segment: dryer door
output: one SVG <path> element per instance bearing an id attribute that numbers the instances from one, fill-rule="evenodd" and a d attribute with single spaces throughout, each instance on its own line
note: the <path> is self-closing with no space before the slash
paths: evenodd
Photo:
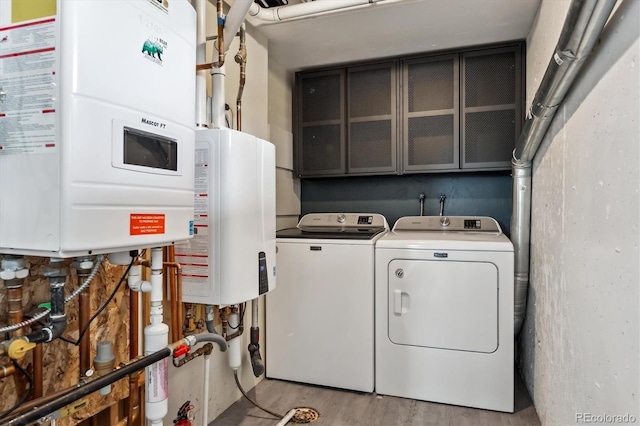
<path id="1" fill-rule="evenodd" d="M 388 276 L 388 326 L 389 338 L 394 344 L 489 353 L 494 352 L 498 346 L 498 270 L 493 263 L 483 262 L 443 261 L 395 259 L 389 263 Z"/>

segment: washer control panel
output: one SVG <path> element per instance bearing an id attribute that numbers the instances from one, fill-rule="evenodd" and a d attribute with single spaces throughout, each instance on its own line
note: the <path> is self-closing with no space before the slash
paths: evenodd
<path id="1" fill-rule="evenodd" d="M 303 216 L 296 227 L 301 229 L 326 227 L 359 228 L 382 228 L 389 229 L 387 222 L 383 215 L 374 213 L 311 213 Z"/>

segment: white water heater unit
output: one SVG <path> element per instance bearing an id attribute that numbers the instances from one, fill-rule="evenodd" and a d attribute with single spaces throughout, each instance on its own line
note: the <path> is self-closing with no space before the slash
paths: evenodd
<path id="1" fill-rule="evenodd" d="M 42 1 L 0 1 L 0 253 L 67 257 L 164 245 L 191 238 L 193 219 L 196 13 L 187 0 Z"/>
<path id="2" fill-rule="evenodd" d="M 176 246 L 176 259 L 183 267 L 183 302 L 219 305 L 229 305 L 251 300 L 275 288 L 276 280 L 275 251 L 275 148 L 273 144 L 248 134 L 229 129 L 216 129 L 196 131 L 195 186 L 195 235 L 193 239 Z"/>

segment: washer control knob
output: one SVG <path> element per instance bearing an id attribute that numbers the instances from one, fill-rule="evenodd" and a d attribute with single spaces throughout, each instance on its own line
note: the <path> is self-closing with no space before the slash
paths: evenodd
<path id="1" fill-rule="evenodd" d="M 339 214 L 337 217 L 337 222 L 340 223 L 344 223 L 346 220 L 346 216 L 343 214 Z"/>
<path id="2" fill-rule="evenodd" d="M 450 224 L 450 219 L 447 217 L 442 217 L 440 220 L 440 224 L 444 227 L 448 227 Z"/>

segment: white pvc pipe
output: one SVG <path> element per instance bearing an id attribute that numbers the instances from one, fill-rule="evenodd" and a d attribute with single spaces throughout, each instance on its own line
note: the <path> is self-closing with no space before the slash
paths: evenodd
<path id="1" fill-rule="evenodd" d="M 316 1 L 291 5 L 275 7 L 266 9 L 261 7 L 256 3 L 252 3 L 249 11 L 249 15 L 254 18 L 261 20 L 274 22 L 310 16 L 321 13 L 336 11 L 347 8 L 351 8 L 359 6 L 372 4 L 384 0 L 332 0 L 330 1 Z"/>
<path id="2" fill-rule="evenodd" d="M 133 291 L 148 293 L 152 291 L 152 286 L 150 282 L 141 280 L 141 265 L 133 265 L 130 269 L 128 275 L 128 287 Z"/>
<path id="3" fill-rule="evenodd" d="M 195 4 L 197 16 L 196 54 L 196 64 L 204 64 L 206 60 L 206 4 L 207 0 L 195 0 Z M 196 71 L 196 127 L 206 127 L 208 123 L 207 114 L 207 99 L 206 86 L 207 70 Z"/>
<path id="4" fill-rule="evenodd" d="M 209 395 L 209 385 L 210 363 L 210 359 L 211 355 L 204 355 L 204 381 L 203 404 L 203 426 L 208 426 L 208 417 Z"/>
<path id="5" fill-rule="evenodd" d="M 281 420 L 276 426 L 283 426 L 287 424 L 295 414 L 296 413 L 296 409 L 294 408 L 290 410 L 289 411 Z"/>
<path id="6" fill-rule="evenodd" d="M 144 339 L 145 355 L 149 355 L 168 346 L 169 326 L 163 323 L 163 313 L 162 302 L 163 298 L 162 285 L 162 273 L 163 267 L 162 248 L 151 248 L 151 286 L 150 299 L 151 303 L 150 316 L 150 323 L 144 330 Z M 146 389 L 145 394 L 145 415 L 151 425 L 163 425 L 163 418 L 168 414 L 168 357 L 145 368 Z"/>
<path id="7" fill-rule="evenodd" d="M 214 68 L 211 70 L 212 82 L 211 113 L 211 123 L 214 128 L 226 128 L 225 117 L 225 64 L 219 68 Z"/>
<path id="8" fill-rule="evenodd" d="M 241 367 L 242 360 L 241 337 L 239 336 L 232 339 L 228 342 L 228 350 L 229 364 L 232 370 L 236 370 Z M 230 327 L 236 329 L 239 327 L 239 323 L 240 321 L 238 313 L 233 313 L 229 315 L 228 322 Z"/>
<path id="9" fill-rule="evenodd" d="M 226 15 L 224 29 L 225 52 L 228 50 L 235 36 L 253 4 L 253 0 L 236 0 Z"/>

